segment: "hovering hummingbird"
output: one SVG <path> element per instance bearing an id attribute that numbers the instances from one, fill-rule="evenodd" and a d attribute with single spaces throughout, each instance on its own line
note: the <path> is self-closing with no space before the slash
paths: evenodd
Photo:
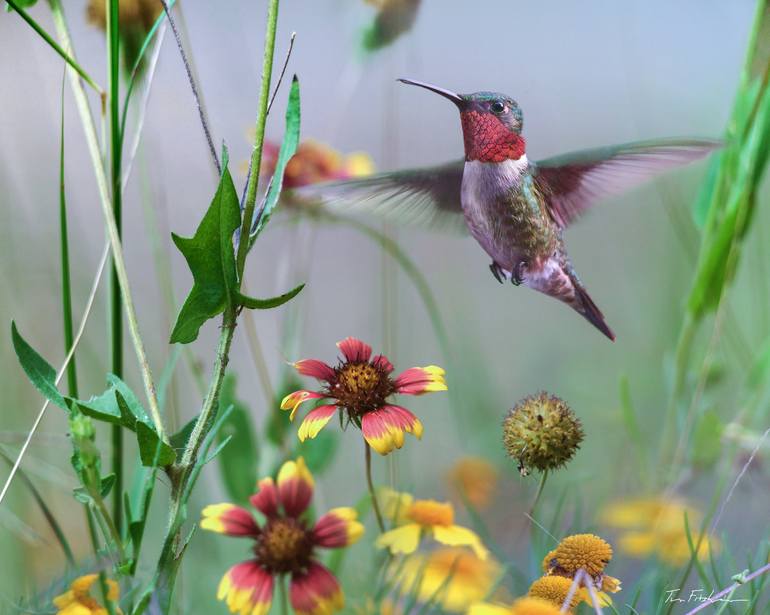
<path id="1" fill-rule="evenodd" d="M 464 141 L 465 156 L 463 160 L 434 167 L 385 173 L 359 179 L 316 185 L 301 190 L 304 195 L 319 198 L 334 212 L 366 211 L 402 223 L 435 226 L 460 221 L 492 259 L 490 270 L 499 283 L 509 278 L 516 286 L 521 284 L 565 302 L 613 341 L 615 336 L 574 270 L 563 240 L 563 231 L 601 198 L 621 192 L 662 171 L 699 159 L 720 146 L 719 142 L 704 140 L 671 140 L 640 142 L 581 151 L 536 162 L 529 161 L 526 154 L 522 111 L 516 102 L 505 94 L 484 91 L 463 95 L 429 84 L 407 79 L 398 79 L 403 83 L 423 87 L 452 101 L 459 109 Z"/>

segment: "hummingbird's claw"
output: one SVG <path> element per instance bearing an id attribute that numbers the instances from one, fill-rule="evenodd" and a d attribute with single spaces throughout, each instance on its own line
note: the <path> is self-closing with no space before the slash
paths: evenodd
<path id="1" fill-rule="evenodd" d="M 503 284 L 505 275 L 503 269 L 495 261 L 488 266 L 491 272 L 497 281 L 501 284 Z"/>
<path id="2" fill-rule="evenodd" d="M 523 281 L 527 266 L 527 261 L 521 261 L 513 267 L 511 274 L 511 282 L 516 286 L 521 285 Z"/>

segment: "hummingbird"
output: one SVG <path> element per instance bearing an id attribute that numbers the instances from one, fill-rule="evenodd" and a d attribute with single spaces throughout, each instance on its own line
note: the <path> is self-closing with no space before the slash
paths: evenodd
<path id="1" fill-rule="evenodd" d="M 333 213 L 368 212 L 396 222 L 432 226 L 462 225 L 491 258 L 490 270 L 497 281 L 523 285 L 565 302 L 612 341 L 615 336 L 575 271 L 564 243 L 563 232 L 601 198 L 619 193 L 662 171 L 702 158 L 721 145 L 717 141 L 698 139 L 678 139 L 638 142 L 579 151 L 535 162 L 527 158 L 522 110 L 513 98 L 502 93 L 482 91 L 464 95 L 420 81 L 401 78 L 402 83 L 423 88 L 452 101 L 459 109 L 465 154 L 462 160 L 428 168 L 404 170 L 306 187 L 299 195 L 321 200 Z"/>

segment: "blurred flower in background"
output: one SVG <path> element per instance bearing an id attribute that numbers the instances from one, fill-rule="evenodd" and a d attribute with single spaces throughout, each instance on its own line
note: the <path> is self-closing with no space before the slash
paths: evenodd
<path id="1" fill-rule="evenodd" d="M 393 394 L 416 395 L 447 390 L 443 369 L 433 365 L 407 369 L 395 378 L 391 378 L 394 367 L 385 355 L 377 355 L 372 358 L 372 347 L 355 338 L 349 337 L 336 344 L 344 357 L 335 368 L 317 359 L 302 360 L 293 364 L 300 374 L 318 379 L 324 385 L 321 391 L 298 390 L 288 395 L 281 401 L 281 410 L 291 410 L 290 419 L 294 419 L 295 413 L 301 404 L 312 399 L 329 399 L 334 403 L 317 406 L 306 415 L 298 431 L 300 441 L 315 438 L 337 412 L 345 412 L 348 422 L 360 428 L 366 443 L 383 456 L 404 445 L 404 433 L 409 433 L 420 439 L 424 428 L 417 417 L 406 408 L 391 404 L 387 400 Z"/>
<path id="2" fill-rule="evenodd" d="M 697 509 L 679 500 L 661 497 L 623 500 L 611 504 L 604 509 L 600 517 L 602 523 L 624 530 L 621 534 L 618 543 L 619 548 L 629 556 L 642 559 L 655 555 L 663 562 L 672 566 L 679 566 L 689 561 L 691 554 L 685 522 L 685 515 L 690 528 L 693 545 L 698 544 L 698 528 L 702 520 L 702 515 Z M 701 541 L 698 550 L 698 558 L 702 560 L 709 558 L 709 552 L 718 553 L 720 546 L 718 539 L 714 535 L 706 534 Z"/>
<path id="3" fill-rule="evenodd" d="M 284 187 L 288 189 L 295 188 L 326 181 L 349 179 L 369 175 L 373 173 L 375 169 L 374 164 L 369 155 L 363 152 L 356 152 L 344 155 L 327 145 L 313 140 L 306 140 L 299 144 L 297 151 L 288 163 L 284 175 Z M 266 177 L 270 177 L 274 173 L 280 148 L 278 144 L 267 140 L 264 145 L 261 174 Z"/>
<path id="4" fill-rule="evenodd" d="M 480 559 L 487 559 L 488 552 L 478 535 L 470 529 L 454 524 L 454 509 L 451 503 L 432 500 L 413 499 L 404 493 L 401 498 L 404 509 L 402 520 L 395 528 L 380 535 L 375 544 L 381 548 L 388 548 L 392 554 L 410 554 L 416 551 L 424 535 L 431 535 L 437 542 L 450 546 L 469 546 Z"/>
<path id="5" fill-rule="evenodd" d="M 57 615 L 108 615 L 109 611 L 90 595 L 90 590 L 99 578 L 99 574 L 90 574 L 79 577 L 72 582 L 68 591 L 54 598 L 53 603 L 57 609 Z M 118 602 L 120 593 L 118 584 L 113 579 L 106 579 L 107 593 L 107 600 L 113 603 Z M 121 609 L 115 606 L 115 614 L 122 615 Z"/>
<path id="6" fill-rule="evenodd" d="M 158 16 L 163 12 L 163 5 L 157 0 L 119 0 L 119 32 L 124 65 L 126 72 L 130 73 L 137 59 L 143 43 Z M 86 10 L 87 21 L 102 30 L 106 30 L 106 8 L 104 0 L 90 0 Z"/>
<path id="7" fill-rule="evenodd" d="M 498 482 L 498 471 L 492 463 L 480 457 L 466 456 L 458 460 L 448 473 L 448 479 L 451 486 L 460 497 L 477 509 L 485 509 L 490 505 Z"/>
<path id="8" fill-rule="evenodd" d="M 464 612 L 473 604 L 485 598 L 493 588 L 501 573 L 501 566 L 491 557 L 482 558 L 467 549 L 457 548 L 440 548 L 426 554 L 415 554 L 410 556 L 403 562 L 393 563 L 392 568 L 392 582 L 399 587 L 399 592 L 405 596 L 415 596 L 419 602 L 440 606 L 447 612 Z"/>
<path id="9" fill-rule="evenodd" d="M 486 603 L 479 603 L 472 606 L 467 615 L 560 615 L 561 610 L 551 602 L 540 598 L 532 597 L 524 597 L 515 601 L 509 606 L 502 606 Z"/>
<path id="10" fill-rule="evenodd" d="M 265 523 L 260 527 L 249 510 L 229 503 L 209 505 L 202 512 L 201 528 L 230 536 L 251 538 L 254 542 L 254 558 L 238 564 L 229 569 L 220 582 L 217 598 L 226 602 L 230 611 L 258 615 L 264 615 L 270 611 L 275 581 L 285 575 L 290 575 L 289 593 L 292 606 L 298 614 L 324 613 L 331 614 L 344 608 L 344 598 L 340 585 L 332 573 L 317 561 L 315 552 L 317 548 L 344 548 L 356 542 L 363 535 L 364 527 L 357 519 L 357 514 L 354 508 L 335 508 L 319 518 L 312 528 L 305 522 L 304 515 L 311 503 L 315 481 L 301 457 L 296 460 L 283 463 L 275 483 L 271 477 L 260 480 L 258 492 L 250 498 L 252 506 L 266 517 Z"/>
<path id="11" fill-rule="evenodd" d="M 366 52 L 373 52 L 389 45 L 412 28 L 414 24 L 420 4 L 420 0 L 365 0 L 368 4 L 373 5 L 378 11 L 372 23 L 365 29 L 363 37 L 363 47 Z"/>

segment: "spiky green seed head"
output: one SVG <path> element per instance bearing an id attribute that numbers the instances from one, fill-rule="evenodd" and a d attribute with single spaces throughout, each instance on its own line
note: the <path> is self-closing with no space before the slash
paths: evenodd
<path id="1" fill-rule="evenodd" d="M 544 392 L 525 398 L 509 411 L 503 422 L 503 443 L 508 455 L 517 462 L 521 475 L 528 475 L 532 467 L 541 471 L 552 470 L 562 467 L 573 457 L 584 437 L 581 423 L 566 403 L 559 398 Z"/>

